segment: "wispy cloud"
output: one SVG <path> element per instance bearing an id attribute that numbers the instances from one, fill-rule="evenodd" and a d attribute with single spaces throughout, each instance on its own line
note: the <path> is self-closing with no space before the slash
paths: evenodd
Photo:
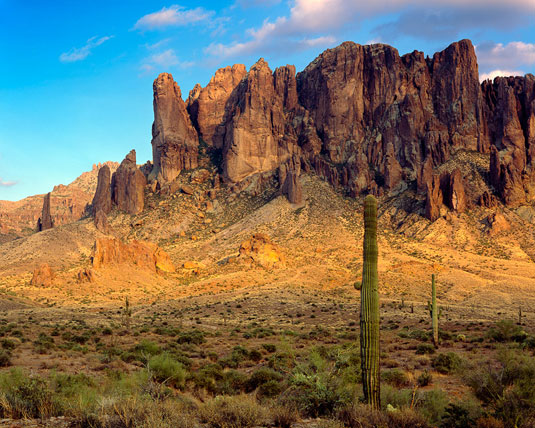
<path id="1" fill-rule="evenodd" d="M 0 187 L 11 187 L 17 184 L 17 181 L 7 181 L 3 180 L 0 176 Z"/>
<path id="2" fill-rule="evenodd" d="M 173 5 L 167 8 L 165 7 L 158 11 L 146 15 L 139 19 L 134 26 L 134 29 L 141 30 L 154 30 L 174 26 L 185 26 L 210 21 L 216 12 L 207 10 L 201 7 L 198 7 L 194 9 L 186 9 L 185 7 L 177 5 Z"/>
<path id="3" fill-rule="evenodd" d="M 503 70 L 497 69 L 489 72 L 480 74 L 480 81 L 482 82 L 488 79 L 492 80 L 496 77 L 501 76 L 515 76 L 524 75 L 524 71 L 514 70 Z"/>
<path id="4" fill-rule="evenodd" d="M 501 0 L 417 0 L 379 0 L 364 2 L 353 0 L 294 0 L 288 14 L 274 19 L 267 19 L 258 27 L 247 30 L 246 37 L 229 43 L 214 43 L 207 47 L 205 52 L 215 56 L 228 57 L 273 49 L 290 50 L 304 49 L 317 41 L 319 46 L 323 41 L 327 46 L 350 25 L 359 25 L 361 20 L 384 16 L 386 10 L 390 14 L 397 14 L 397 18 L 393 21 L 375 28 L 374 35 L 375 39 L 394 38 L 399 35 L 440 39 L 459 36 L 463 31 L 485 29 L 506 30 L 524 25 L 529 25 L 535 17 L 535 2 L 531 0 L 510 0 L 506 3 Z M 251 0 L 255 3 L 263 0 Z"/>
<path id="5" fill-rule="evenodd" d="M 478 57 L 478 62 L 480 66 L 487 67 L 504 68 L 513 65 L 517 66 L 522 65 L 535 65 L 535 43 L 527 43 L 520 41 L 514 41 L 505 45 L 501 43 L 487 42 L 481 43 L 476 46 L 476 53 Z"/>
<path id="6" fill-rule="evenodd" d="M 180 61 L 173 49 L 167 49 L 167 50 L 153 54 L 147 57 L 143 62 L 140 68 L 143 72 L 148 73 L 158 71 L 163 71 L 171 67 L 188 68 L 194 65 L 194 62 Z"/>
<path id="7" fill-rule="evenodd" d="M 73 48 L 69 51 L 61 54 L 59 58 L 60 61 L 66 63 L 80 61 L 85 59 L 91 53 L 92 49 L 101 45 L 105 42 L 109 40 L 115 36 L 106 36 L 98 38 L 96 36 L 89 39 L 83 47 L 79 48 Z"/>

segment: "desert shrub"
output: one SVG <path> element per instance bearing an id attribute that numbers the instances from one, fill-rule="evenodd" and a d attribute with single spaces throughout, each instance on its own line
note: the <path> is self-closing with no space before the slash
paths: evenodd
<path id="1" fill-rule="evenodd" d="M 272 354 L 268 360 L 269 367 L 273 369 L 278 371 L 285 372 L 292 369 L 295 365 L 295 357 L 293 353 L 285 351 L 280 351 Z"/>
<path id="2" fill-rule="evenodd" d="M 262 346 L 267 352 L 271 353 L 275 352 L 277 348 L 275 344 L 271 344 L 265 343 L 266 344 L 262 344 Z"/>
<path id="3" fill-rule="evenodd" d="M 246 360 L 249 356 L 249 352 L 244 346 L 237 345 L 233 349 L 231 354 L 219 360 L 219 363 L 224 367 L 234 368 L 238 368 L 241 363 Z"/>
<path id="4" fill-rule="evenodd" d="M 451 403 L 446 407 L 445 412 L 441 420 L 440 428 L 473 428 L 476 424 L 476 420 L 481 416 L 482 412 L 478 405 L 469 400 L 463 402 Z"/>
<path id="5" fill-rule="evenodd" d="M 412 401 L 413 393 L 412 389 L 399 389 L 392 386 L 388 384 L 382 384 L 381 387 L 381 405 L 385 408 L 389 404 L 395 408 L 404 408 L 409 407 Z"/>
<path id="6" fill-rule="evenodd" d="M 247 380 L 247 376 L 239 371 L 233 370 L 223 371 L 223 375 L 216 385 L 216 394 L 235 395 L 240 393 L 244 391 Z"/>
<path id="7" fill-rule="evenodd" d="M 521 342 L 527 337 L 527 333 L 522 330 L 521 326 L 517 325 L 511 320 L 499 320 L 487 333 L 487 337 L 497 342 L 507 342 L 514 341 Z"/>
<path id="8" fill-rule="evenodd" d="M 385 412 L 374 410 L 369 406 L 361 404 L 353 404 L 341 408 L 337 413 L 337 419 L 341 421 L 346 427 L 353 428 L 428 428 L 429 426 L 423 417 L 411 409 L 397 409 Z"/>
<path id="9" fill-rule="evenodd" d="M 476 428 L 505 428 L 503 421 L 497 419 L 491 416 L 485 416 L 487 417 L 482 417 L 477 420 L 476 423 Z"/>
<path id="10" fill-rule="evenodd" d="M 6 367 L 11 365 L 11 352 L 8 350 L 4 349 L 0 349 L 0 367 Z"/>
<path id="11" fill-rule="evenodd" d="M 423 387 L 430 385 L 432 382 L 432 374 L 426 369 L 418 376 L 417 381 L 418 386 Z"/>
<path id="12" fill-rule="evenodd" d="M 188 331 L 179 333 L 177 336 L 177 342 L 180 344 L 192 344 L 199 345 L 205 342 L 205 333 L 196 329 Z"/>
<path id="13" fill-rule="evenodd" d="M 223 368 L 219 364 L 215 363 L 211 363 L 203 366 L 196 371 L 190 375 L 190 380 L 192 381 L 196 388 L 205 390 L 210 393 L 215 394 L 217 391 L 217 385 L 223 378 Z"/>
<path id="14" fill-rule="evenodd" d="M 296 423 L 299 418 L 299 413 L 295 407 L 286 405 L 277 405 L 270 408 L 269 413 L 271 420 L 272 424 L 276 427 L 283 428 L 291 428 L 294 423 Z"/>
<path id="15" fill-rule="evenodd" d="M 390 384 L 398 388 L 410 385 L 410 380 L 405 372 L 399 369 L 392 369 L 390 370 L 386 370 L 381 373 L 381 377 L 385 382 Z"/>
<path id="16" fill-rule="evenodd" d="M 498 361 L 494 363 L 490 362 L 486 365 L 480 364 L 467 372 L 466 379 L 467 383 L 472 389 L 477 398 L 494 411 L 494 416 L 504 421 L 506 426 L 520 425 L 535 416 L 535 368 L 535 361 L 529 356 L 518 352 L 508 351 L 501 351 L 498 356 Z"/>
<path id="17" fill-rule="evenodd" d="M 7 338 L 4 338 L 0 340 L 0 342 L 2 349 L 9 350 L 14 350 L 17 345 L 15 341 Z"/>
<path id="18" fill-rule="evenodd" d="M 25 418 L 44 418 L 56 415 L 59 411 L 57 403 L 53 401 L 53 396 L 47 384 L 42 378 L 34 376 L 30 376 L 18 367 L 0 375 L 0 412 L 3 416 L 16 419 Z"/>
<path id="19" fill-rule="evenodd" d="M 267 383 L 274 382 L 278 383 L 282 381 L 283 377 L 280 373 L 266 367 L 262 367 L 252 373 L 252 374 L 247 382 L 246 387 L 247 392 L 251 392 L 263 385 Z"/>
<path id="20" fill-rule="evenodd" d="M 249 359 L 254 362 L 259 362 L 263 357 L 262 353 L 258 350 L 256 349 L 254 349 L 249 352 Z"/>
<path id="21" fill-rule="evenodd" d="M 38 337 L 34 342 L 34 347 L 37 352 L 42 354 L 47 352 L 47 351 L 52 349 L 55 347 L 53 338 L 49 336 L 44 333 L 40 333 Z"/>
<path id="22" fill-rule="evenodd" d="M 446 353 L 441 353 L 436 356 L 432 359 L 432 367 L 440 373 L 444 374 L 448 374 L 452 373 L 461 368 L 462 364 L 462 360 L 456 353 L 452 352 Z"/>
<path id="23" fill-rule="evenodd" d="M 427 421 L 434 425 L 438 424 L 442 418 L 449 403 L 448 396 L 443 390 L 437 389 L 432 389 L 434 390 L 419 393 L 416 402 L 416 408 L 421 415 L 425 417 Z"/>
<path id="24" fill-rule="evenodd" d="M 183 387 L 186 378 L 187 372 L 179 362 L 174 359 L 167 353 L 162 353 L 151 358 L 148 363 L 147 367 L 152 376 L 156 381 L 165 383 L 178 388 Z"/>
<path id="25" fill-rule="evenodd" d="M 432 354 L 436 353 L 435 352 L 435 347 L 431 344 L 419 344 L 416 348 L 416 349 L 415 353 L 419 355 Z"/>
<path id="26" fill-rule="evenodd" d="M 247 428 L 261 425 L 264 420 L 264 410 L 256 401 L 253 396 L 245 395 L 238 396 L 219 396 L 207 401 L 200 406 L 198 412 L 200 421 L 213 428 Z"/>

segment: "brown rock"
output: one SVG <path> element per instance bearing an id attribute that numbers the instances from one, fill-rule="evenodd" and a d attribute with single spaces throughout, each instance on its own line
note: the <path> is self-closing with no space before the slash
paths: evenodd
<path id="1" fill-rule="evenodd" d="M 183 184 L 181 187 L 181 191 L 185 194 L 189 195 L 193 195 L 195 191 L 193 187 L 187 184 Z"/>
<path id="2" fill-rule="evenodd" d="M 460 213 L 465 211 L 467 206 L 466 198 L 464 188 L 464 182 L 460 171 L 461 170 L 457 169 L 448 175 L 448 185 L 447 192 L 442 192 L 447 195 L 446 204 L 451 209 Z"/>
<path id="3" fill-rule="evenodd" d="M 229 101 L 230 110 L 226 113 L 228 118 L 226 123 L 223 150 L 223 169 L 225 179 L 235 184 L 254 174 L 276 170 L 280 164 L 285 162 L 295 153 L 299 152 L 295 132 L 290 129 L 289 115 L 285 107 L 290 105 L 292 99 L 296 99 L 295 67 L 287 66 L 285 71 L 280 70 L 273 73 L 265 61 L 261 59 L 252 66 L 247 75 L 236 89 Z"/>
<path id="4" fill-rule="evenodd" d="M 88 268 L 82 268 L 77 274 L 77 282 L 80 283 L 91 283 L 95 282 L 95 275 L 93 270 Z"/>
<path id="5" fill-rule="evenodd" d="M 224 140 L 226 115 L 229 107 L 227 105 L 229 99 L 247 73 L 245 66 L 241 64 L 235 64 L 218 70 L 205 88 L 201 88 L 198 84 L 190 93 L 187 104 L 192 120 L 199 132 L 199 135 L 209 146 L 222 149 Z"/>
<path id="6" fill-rule="evenodd" d="M 191 182 L 196 183 L 203 183 L 209 179 L 211 174 L 208 170 L 202 168 L 193 172 L 191 176 Z"/>
<path id="7" fill-rule="evenodd" d="M 427 184 L 426 200 L 425 211 L 425 217 L 430 220 L 433 221 L 437 220 L 440 216 L 440 208 L 442 204 L 443 198 L 442 192 L 440 186 L 440 177 L 437 175 L 433 175 L 431 180 Z"/>
<path id="8" fill-rule="evenodd" d="M 128 244 L 124 243 L 116 238 L 110 237 L 108 238 L 98 238 L 95 242 L 91 258 L 92 264 L 94 268 L 101 268 L 108 265 L 121 264 L 127 264 L 153 271 L 174 272 L 175 269 L 167 253 L 154 244 L 149 242 L 137 241 L 135 240 Z"/>
<path id="9" fill-rule="evenodd" d="M 198 135 L 192 124 L 184 103 L 179 86 L 175 83 L 171 74 L 163 73 L 158 76 L 153 85 L 154 101 L 154 120 L 152 132 L 153 161 L 154 165 L 149 179 L 157 179 L 162 185 L 174 180 L 182 170 L 196 168 L 198 164 Z"/>
<path id="10" fill-rule="evenodd" d="M 101 211 L 107 215 L 111 210 L 112 206 L 111 193 L 111 173 L 110 169 L 108 165 L 104 165 L 99 169 L 98 176 L 97 187 L 92 203 L 92 211 L 94 216 L 99 211 Z"/>
<path id="11" fill-rule="evenodd" d="M 54 273 L 50 267 L 47 263 L 42 263 L 34 270 L 32 278 L 30 284 L 36 286 L 43 286 L 47 287 L 52 285 L 55 277 Z"/>
<path id="12" fill-rule="evenodd" d="M 137 168 L 136 161 L 136 153 L 133 149 L 126 157 L 112 177 L 111 183 L 112 193 L 112 199 L 119 209 L 133 215 L 142 212 L 144 207 L 144 190 L 146 183 L 145 175 Z"/>
<path id="13" fill-rule="evenodd" d="M 260 233 L 255 233 L 249 240 L 242 242 L 239 251 L 239 257 L 240 261 L 251 262 L 258 264 L 266 268 L 276 267 L 285 264 L 285 258 L 277 245 L 271 241 L 267 235 Z"/>
<path id="14" fill-rule="evenodd" d="M 100 211 L 97 211 L 94 217 L 94 224 L 97 230 L 98 230 L 102 233 L 106 234 L 110 234 L 112 230 L 111 227 L 108 222 L 107 217 L 103 210 L 98 210 Z"/>
<path id="15" fill-rule="evenodd" d="M 490 208 L 494 208 L 498 206 L 498 199 L 491 193 L 487 191 L 484 191 L 480 196 L 478 202 L 479 205 L 483 207 Z"/>
<path id="16" fill-rule="evenodd" d="M 504 216 L 500 213 L 496 212 L 491 214 L 487 218 L 487 220 L 489 227 L 488 231 L 489 235 L 494 236 L 510 229 L 511 226 Z"/>
<path id="17" fill-rule="evenodd" d="M 54 222 L 51 215 L 50 200 L 51 194 L 50 192 L 45 195 L 43 202 L 42 212 L 41 216 L 38 220 L 37 229 L 39 231 L 43 231 L 54 227 Z"/>

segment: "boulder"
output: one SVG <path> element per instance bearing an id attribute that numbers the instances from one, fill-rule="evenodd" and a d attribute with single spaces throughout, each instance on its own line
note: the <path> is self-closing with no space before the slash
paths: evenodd
<path id="1" fill-rule="evenodd" d="M 107 215 L 105 214 L 103 210 L 98 210 L 95 215 L 94 218 L 94 224 L 97 230 L 104 234 L 110 234 L 112 230 L 111 227 L 108 222 Z"/>
<path id="2" fill-rule="evenodd" d="M 242 243 L 239 250 L 239 260 L 245 262 L 254 263 L 266 268 L 278 267 L 285 264 L 285 258 L 280 249 L 267 235 L 260 233 L 256 233 L 249 239 L 243 242 Z"/>
<path id="3" fill-rule="evenodd" d="M 42 263 L 34 270 L 32 278 L 30 284 L 34 286 L 41 286 L 48 287 L 52 285 L 55 277 L 55 274 L 47 263 Z"/>
<path id="4" fill-rule="evenodd" d="M 93 270 L 88 268 L 82 268 L 77 274 L 77 282 L 80 283 L 91 283 L 95 282 L 95 275 Z"/>
<path id="5" fill-rule="evenodd" d="M 153 243 L 135 240 L 127 244 L 116 238 L 111 237 L 99 238 L 95 241 L 91 257 L 92 266 L 97 269 L 111 265 L 118 265 L 125 264 L 135 266 L 142 269 L 147 269 L 152 271 L 172 272 L 176 271 L 167 253 Z"/>

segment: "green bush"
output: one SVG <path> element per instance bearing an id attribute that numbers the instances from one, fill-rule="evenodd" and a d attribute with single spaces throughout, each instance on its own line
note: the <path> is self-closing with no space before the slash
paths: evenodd
<path id="1" fill-rule="evenodd" d="M 8 350 L 4 349 L 0 349 L 0 367 L 6 367 L 11 365 L 11 352 Z"/>
<path id="2" fill-rule="evenodd" d="M 535 417 L 535 362 L 533 358 L 518 351 L 501 351 L 498 356 L 498 361 L 484 365 L 480 364 L 467 372 L 466 381 L 473 391 L 476 397 L 482 401 L 484 405 L 491 408 L 497 418 L 503 420 L 506 426 L 520 426 L 525 422 Z"/>
<path id="3" fill-rule="evenodd" d="M 278 383 L 282 381 L 283 377 L 280 373 L 272 369 L 266 367 L 262 367 L 254 372 L 252 374 L 247 382 L 246 387 L 246 392 L 251 392 L 263 385 L 270 382 L 274 382 Z"/>
<path id="4" fill-rule="evenodd" d="M 205 333 L 199 330 L 194 329 L 189 331 L 179 333 L 177 337 L 177 342 L 180 344 L 192 344 L 199 345 L 205 342 Z"/>
<path id="5" fill-rule="evenodd" d="M 410 385 L 410 381 L 406 373 L 400 369 L 394 368 L 396 369 L 386 370 L 381 373 L 381 377 L 385 382 L 390 384 L 399 388 Z"/>
<path id="6" fill-rule="evenodd" d="M 151 358 L 148 363 L 147 367 L 152 376 L 156 381 L 168 384 L 178 388 L 183 388 L 187 373 L 182 364 L 175 360 L 167 353 L 162 353 Z"/>
<path id="7" fill-rule="evenodd" d="M 228 397 L 224 396 L 219 396 L 204 403 L 200 406 L 198 412 L 200 421 L 212 428 L 249 428 L 261 425 L 265 418 L 265 414 L 264 410 L 256 401 L 253 397 L 246 395 Z"/>
<path id="8" fill-rule="evenodd" d="M 432 354 L 436 353 L 435 352 L 435 347 L 431 344 L 419 344 L 416 349 L 415 353 L 419 355 Z"/>
<path id="9" fill-rule="evenodd" d="M 426 369 L 418 376 L 417 381 L 418 386 L 423 387 L 430 385 L 432 382 L 432 374 Z"/>
<path id="10" fill-rule="evenodd" d="M 445 374 L 450 374 L 460 369 L 462 365 L 462 360 L 456 353 L 452 352 L 446 353 L 441 353 L 436 356 L 432 359 L 432 367 L 440 373 Z"/>
<path id="11" fill-rule="evenodd" d="M 512 320 L 500 320 L 487 332 L 487 337 L 497 342 L 507 342 L 514 341 L 521 342 L 527 337 L 527 333 L 522 330 L 521 326 L 516 325 Z"/>

